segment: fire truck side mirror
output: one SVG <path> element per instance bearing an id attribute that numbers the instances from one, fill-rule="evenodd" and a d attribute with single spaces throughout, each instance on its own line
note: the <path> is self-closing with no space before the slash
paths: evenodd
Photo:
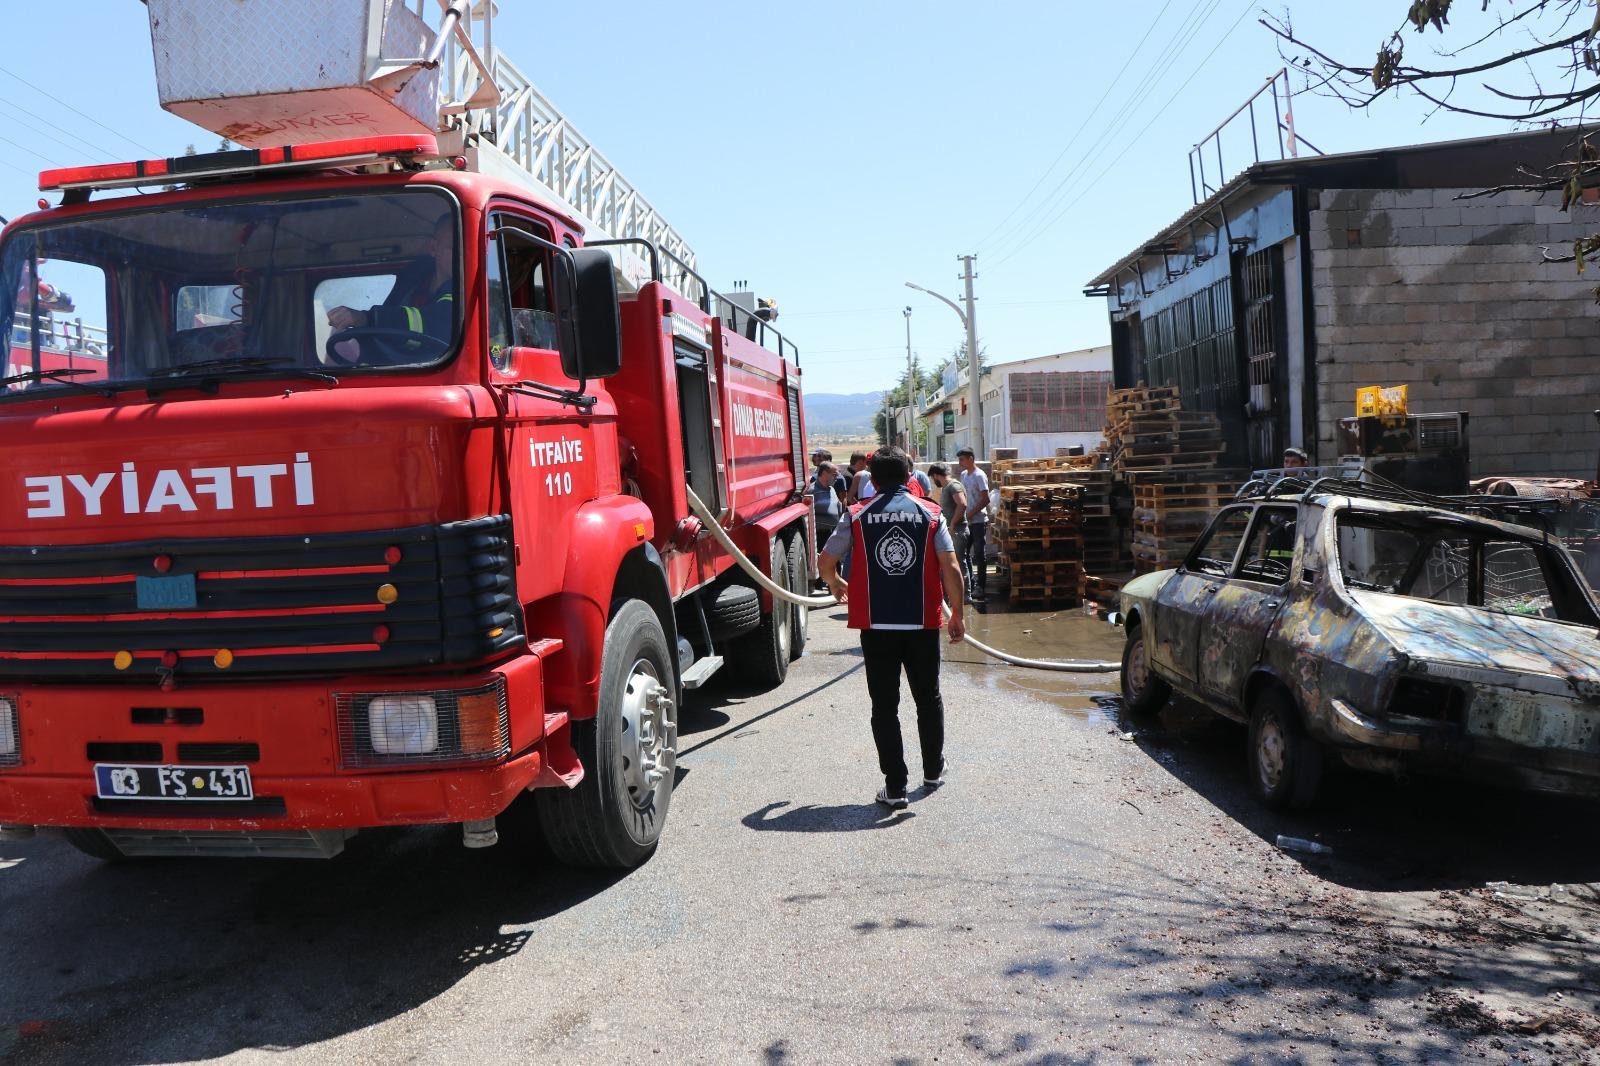
<path id="1" fill-rule="evenodd" d="M 618 294 L 611 256 L 598 249 L 572 249 L 565 255 L 557 257 L 559 273 L 571 275 L 559 279 L 568 306 L 575 308 L 577 320 L 576 344 L 563 344 L 562 349 L 563 372 L 575 379 L 610 377 L 619 371 L 621 362 L 621 345 Z"/>

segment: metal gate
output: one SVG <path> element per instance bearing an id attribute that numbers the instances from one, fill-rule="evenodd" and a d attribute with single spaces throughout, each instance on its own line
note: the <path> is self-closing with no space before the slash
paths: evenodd
<path id="1" fill-rule="evenodd" d="M 1250 461 L 1255 468 L 1277 467 L 1281 462 L 1286 416 L 1286 353 L 1283 349 L 1282 301 L 1277 298 L 1283 287 L 1282 248 L 1274 246 L 1256 253 L 1236 256 L 1234 276 L 1240 280 L 1239 300 L 1244 327 L 1243 340 L 1244 373 L 1248 388 L 1246 432 Z"/>
<path id="2" fill-rule="evenodd" d="M 1144 381 L 1151 386 L 1178 386 L 1183 409 L 1217 413 L 1227 447 L 1224 462 L 1243 462 L 1246 452 L 1243 391 L 1241 386 L 1235 327 L 1233 283 L 1228 276 L 1140 321 L 1144 356 Z"/>

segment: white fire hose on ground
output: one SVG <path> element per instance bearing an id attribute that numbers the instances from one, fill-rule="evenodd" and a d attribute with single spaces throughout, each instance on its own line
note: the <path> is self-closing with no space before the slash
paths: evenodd
<path id="1" fill-rule="evenodd" d="M 693 512 L 743 570 L 762 588 L 775 597 L 807 608 L 834 607 L 838 603 L 832 595 L 808 596 L 784 588 L 772 580 L 736 546 L 709 508 L 686 486 L 687 497 Z M 1072 673 L 1101 673 L 1120 671 L 1120 663 L 1104 661 L 1063 661 L 1030 659 L 1011 655 L 988 646 L 967 635 L 962 640 L 978 651 L 1010 665 L 1023 668 Z"/>

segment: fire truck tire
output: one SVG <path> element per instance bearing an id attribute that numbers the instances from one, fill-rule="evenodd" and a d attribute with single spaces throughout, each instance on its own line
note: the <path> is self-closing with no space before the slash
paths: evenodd
<path id="1" fill-rule="evenodd" d="M 102 830 L 90 828 L 67 828 L 62 831 L 67 842 L 81 852 L 93 858 L 109 862 L 124 861 L 125 856 Z"/>
<path id="2" fill-rule="evenodd" d="M 584 765 L 585 777 L 575 789 L 545 788 L 535 793 L 545 840 L 556 859 L 573 866 L 622 869 L 638 866 L 653 854 L 664 826 L 674 783 L 677 707 L 672 697 L 673 661 L 661 623 L 647 603 L 629 599 L 616 610 L 605 633 L 596 717 L 570 724 L 572 746 Z"/>
<path id="3" fill-rule="evenodd" d="M 785 680 L 791 657 L 793 626 L 793 605 L 773 597 L 773 611 L 762 616 L 760 625 L 738 642 L 736 649 L 738 663 L 746 680 L 764 689 L 775 688 Z M 781 537 L 773 537 L 770 576 L 774 582 L 786 589 L 791 588 L 788 556 Z"/>
<path id="4" fill-rule="evenodd" d="M 713 599 L 706 603 L 708 625 L 714 640 L 721 640 L 747 633 L 759 625 L 761 618 L 759 593 L 754 587 L 741 584 L 729 584 L 722 587 Z"/>
<path id="5" fill-rule="evenodd" d="M 807 539 L 803 524 L 790 534 L 786 542 L 789 567 L 789 577 L 788 588 L 793 591 L 805 592 L 809 586 Z M 808 638 L 809 608 L 798 604 L 792 604 L 790 661 L 796 661 L 801 658 Z"/>

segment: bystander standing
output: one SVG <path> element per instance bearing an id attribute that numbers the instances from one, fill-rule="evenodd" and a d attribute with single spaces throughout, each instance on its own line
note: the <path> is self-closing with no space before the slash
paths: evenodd
<path id="1" fill-rule="evenodd" d="M 968 535 L 966 549 L 967 562 L 966 583 L 971 602 L 981 605 L 986 602 L 987 571 L 986 556 L 990 493 L 987 475 L 977 465 L 973 449 L 965 446 L 956 453 L 961 470 L 959 477 L 965 492 Z"/>
<path id="2" fill-rule="evenodd" d="M 963 588 L 967 587 L 966 560 L 967 523 L 965 490 L 960 481 L 951 477 L 949 469 L 943 462 L 930 465 L 928 473 L 937 492 L 937 501 L 951 534 L 963 578 Z"/>
<path id="3" fill-rule="evenodd" d="M 817 472 L 808 488 L 812 501 L 816 542 L 823 545 L 838 524 L 845 509 L 842 500 L 836 491 L 838 471 L 832 462 L 824 461 L 817 467 Z"/>
<path id="4" fill-rule="evenodd" d="M 907 806 L 908 771 L 898 715 L 902 670 L 915 701 L 925 788 L 940 787 L 945 775 L 943 706 L 939 685 L 940 653 L 937 634 L 944 622 L 944 602 L 950 603 L 949 634 L 953 643 L 964 638 L 960 572 L 947 526 L 937 507 L 905 490 L 911 464 L 903 451 L 893 446 L 877 450 L 871 462 L 871 474 L 878 491 L 876 498 L 847 510 L 819 556 L 823 577 L 838 600 L 848 605 L 848 626 L 859 631 L 871 706 L 871 725 L 884 783 L 876 801 L 897 810 Z M 854 560 L 848 584 L 839 574 L 838 564 L 848 545 Z"/>

